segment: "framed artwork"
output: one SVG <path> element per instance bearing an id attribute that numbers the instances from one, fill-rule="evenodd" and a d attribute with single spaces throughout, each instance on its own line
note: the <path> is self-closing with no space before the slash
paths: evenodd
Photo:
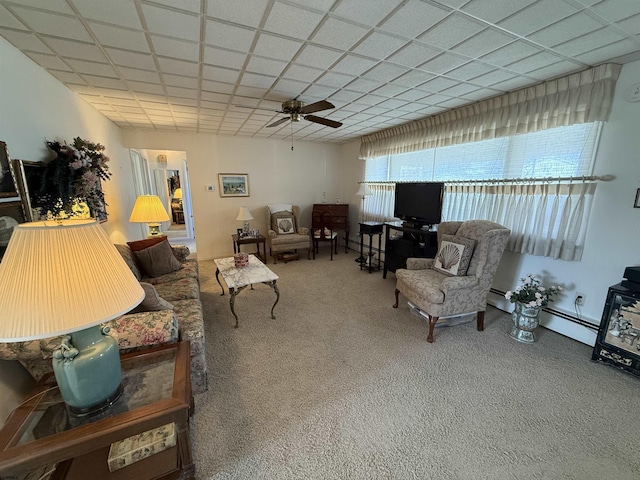
<path id="1" fill-rule="evenodd" d="M 219 184 L 220 197 L 249 197 L 249 191 L 248 174 L 239 174 L 225 173 L 223 174 L 218 174 Z"/>
<path id="2" fill-rule="evenodd" d="M 640 188 L 638 188 L 636 194 L 634 204 L 634 208 L 640 208 Z"/>
<path id="3" fill-rule="evenodd" d="M 7 146 L 5 142 L 0 141 L 0 198 L 5 198 L 18 197 L 17 183 L 15 177 L 8 152 Z"/>
<path id="4" fill-rule="evenodd" d="M 0 203 L 0 259 L 3 257 L 15 226 L 26 221 L 24 208 L 22 201 L 9 201 Z"/>

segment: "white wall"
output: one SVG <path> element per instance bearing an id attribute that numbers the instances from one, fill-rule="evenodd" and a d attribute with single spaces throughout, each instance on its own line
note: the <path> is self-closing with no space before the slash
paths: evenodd
<path id="1" fill-rule="evenodd" d="M 110 158 L 109 167 L 112 177 L 103 183 L 109 218 L 103 225 L 113 242 L 120 242 L 139 235 L 137 227 L 128 223 L 128 217 L 135 201 L 132 189 L 130 158 L 128 151 L 121 146 L 121 133 L 118 127 L 43 69 L 0 37 L 0 56 L 4 66 L 0 72 L 0 139 L 6 142 L 11 157 L 26 160 L 39 161 L 49 159 L 51 155 L 44 142 L 54 140 L 72 142 L 76 136 L 107 146 L 105 152 Z"/>
<path id="2" fill-rule="evenodd" d="M 293 152 L 289 141 L 218 136 L 205 134 L 187 134 L 133 130 L 123 130 L 123 142 L 127 147 L 151 150 L 180 150 L 185 152 L 188 161 L 197 251 L 199 259 L 219 258 L 233 253 L 231 236 L 243 223 L 235 220 L 240 206 L 248 206 L 254 218 L 250 225 L 266 234 L 267 222 L 265 206 L 271 203 L 289 203 L 301 206 L 303 226 L 309 224 L 312 203 L 322 203 L 322 193 L 326 192 L 328 201 L 333 202 L 338 196 L 345 200 L 351 191 L 347 192 L 340 179 L 343 166 L 339 157 L 340 146 L 305 142 L 295 142 Z M 249 197 L 220 198 L 218 187 L 218 173 L 246 173 L 249 177 Z M 207 191 L 207 185 L 214 185 L 214 191 Z"/>

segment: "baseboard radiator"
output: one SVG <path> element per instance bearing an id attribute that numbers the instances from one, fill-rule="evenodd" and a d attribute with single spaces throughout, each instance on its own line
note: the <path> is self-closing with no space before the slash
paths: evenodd
<path id="1" fill-rule="evenodd" d="M 546 306 L 541 309 L 550 314 L 563 319 L 593 330 L 598 332 L 598 327 L 592 323 L 582 319 L 577 316 L 570 314 L 566 312 L 555 309 Z M 504 291 L 492 288 L 490 290 L 491 293 L 496 294 L 502 297 L 507 293 Z"/>
<path id="2" fill-rule="evenodd" d="M 575 315 L 545 306 L 542 310 L 552 315 L 582 326 L 594 331 L 598 332 L 598 326 Z M 349 239 L 349 249 L 359 252 L 360 247 L 359 243 Z M 497 295 L 504 297 L 506 292 L 491 287 L 490 292 Z M 376 247 L 372 247 L 371 250 L 380 256 L 385 250 L 380 250 Z M 368 250 L 368 246 L 366 246 L 365 250 Z M 496 308 L 501 309 L 500 308 L 494 305 Z"/>

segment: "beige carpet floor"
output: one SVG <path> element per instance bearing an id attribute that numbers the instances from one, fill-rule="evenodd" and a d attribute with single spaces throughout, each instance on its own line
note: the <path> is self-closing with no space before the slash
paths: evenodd
<path id="1" fill-rule="evenodd" d="M 315 261 L 303 260 L 269 266 L 278 274 L 281 297 L 272 320 L 268 314 L 276 294 L 264 284 L 245 290 L 235 299 L 241 327 L 234 330 L 228 295 L 220 296 L 213 260 L 200 262 L 210 376 L 210 391 L 197 397 L 192 433 L 197 479 L 596 479 L 640 480 L 640 379 L 590 360 L 592 348 L 542 328 L 537 344 L 521 344 L 508 337 L 510 315 L 489 307 L 483 332 L 475 331 L 475 322 L 436 329 L 435 344 L 426 343 L 426 322 L 410 314 L 405 301 L 393 310 L 394 274 L 360 272 L 353 253 L 339 253 L 332 263 L 325 248 Z"/>

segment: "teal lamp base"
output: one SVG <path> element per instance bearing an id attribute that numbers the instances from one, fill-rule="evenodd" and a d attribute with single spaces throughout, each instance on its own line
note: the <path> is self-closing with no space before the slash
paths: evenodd
<path id="1" fill-rule="evenodd" d="M 72 412 L 78 415 L 90 415 L 103 411 L 116 401 L 122 392 L 121 380 L 122 376 L 118 344 L 114 338 L 103 333 L 97 325 L 74 333 L 64 339 L 60 347 L 54 351 L 53 368 L 62 398 L 70 408 Z"/>

